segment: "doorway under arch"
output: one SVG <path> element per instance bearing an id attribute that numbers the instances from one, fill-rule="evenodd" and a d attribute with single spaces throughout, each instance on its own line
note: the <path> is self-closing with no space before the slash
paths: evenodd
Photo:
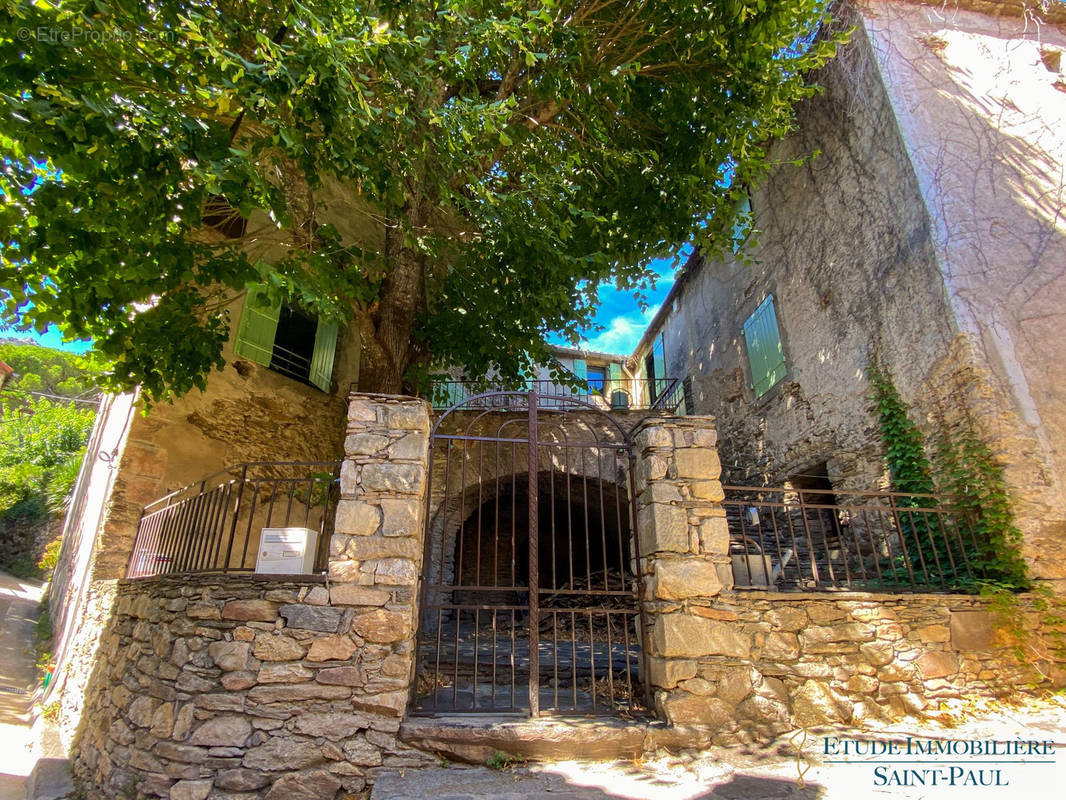
<path id="1" fill-rule="evenodd" d="M 443 416 L 431 435 L 430 481 L 437 506 L 427 517 L 416 691 L 411 713 L 641 713 L 647 706 L 641 681 L 640 571 L 637 566 L 628 435 L 614 424 L 591 424 L 580 415 L 538 410 L 536 396 L 515 394 L 517 409 L 457 412 L 445 428 Z"/>

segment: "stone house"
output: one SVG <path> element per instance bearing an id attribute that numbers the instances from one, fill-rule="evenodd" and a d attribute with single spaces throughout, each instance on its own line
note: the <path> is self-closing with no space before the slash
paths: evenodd
<path id="1" fill-rule="evenodd" d="M 1066 122 L 1062 52 L 1066 44 L 1066 14 L 1053 3 L 1038 27 L 1018 3 L 917 3 L 870 1 L 858 8 L 852 42 L 822 73 L 823 93 L 799 105 L 796 134 L 777 144 L 771 156 L 781 165 L 750 196 L 754 235 L 734 259 L 712 260 L 695 254 L 688 262 L 630 360 L 641 369 L 690 376 L 692 409 L 716 417 L 725 479 L 730 484 L 845 492 L 886 486 L 885 461 L 865 367 L 874 360 L 886 367 L 928 438 L 972 424 L 1003 463 L 1033 576 L 1052 581 L 1066 580 L 1066 357 L 1066 340 L 1060 334 L 1066 286 L 1066 227 L 1062 215 Z M 798 169 L 791 161 L 818 153 Z"/>
<path id="2" fill-rule="evenodd" d="M 954 592 L 901 556 L 896 543 L 932 530 L 948 547 L 928 552 L 955 559 L 965 523 L 938 509 L 901 511 L 875 489 L 884 472 L 862 371 L 869 355 L 881 357 L 930 424 L 961 399 L 968 414 L 1000 430 L 1013 483 L 1050 505 L 1057 487 L 1053 361 L 1031 376 L 1043 305 L 1063 278 L 1047 275 L 1045 293 L 1006 300 L 995 308 L 1010 323 L 983 335 L 981 303 L 1018 276 L 987 270 L 997 284 L 963 281 L 988 226 L 930 212 L 947 206 L 936 187 L 963 179 L 943 166 L 980 163 L 917 146 L 941 122 L 929 97 L 905 109 L 898 98 L 918 89 L 947 69 L 955 46 L 976 40 L 995 53 L 996 33 L 1015 42 L 1008 54 L 1049 52 L 1062 32 L 1046 27 L 1039 45 L 1013 30 L 1013 17 L 963 11 L 944 22 L 920 5 L 897 0 L 859 8 L 854 40 L 822 77 L 826 92 L 802 105 L 797 134 L 777 146 L 782 161 L 822 149 L 805 167 L 781 167 L 751 196 L 758 239 L 751 264 L 690 262 L 633 358 L 559 348 L 556 364 L 586 382 L 586 391 L 557 383 L 547 365 L 524 386 L 485 395 L 460 380 L 432 400 L 353 393 L 360 360 L 355 335 L 246 295 L 235 297 L 225 367 L 203 391 L 141 416 L 136 396 L 105 397 L 78 482 L 50 599 L 59 635 L 56 697 L 79 778 L 99 794 L 181 798 L 332 797 L 363 790 L 382 770 L 436 764 L 439 752 L 476 762 L 500 749 L 520 755 L 638 754 L 651 747 L 751 741 L 805 725 L 910 713 L 963 694 L 1001 692 L 1023 682 L 1062 683 L 1052 649 L 1019 663 L 1003 648 L 984 599 Z M 761 510 L 725 496 L 722 479 L 818 492 L 824 484 L 859 496 L 847 534 L 830 519 L 791 547 L 752 554 L 744 543 Z M 261 571 L 267 533 L 279 527 L 308 535 L 304 566 L 283 575 Z M 1027 219 L 1047 236 L 1027 270 L 1040 274 L 1062 240 L 1041 199 Z M 1034 572 L 1058 577 L 1035 550 L 1062 544 L 1049 511 L 1028 534 Z M 996 195 L 993 213 L 979 196 L 970 214 L 1002 216 L 1004 231 L 1025 232 L 1014 205 Z M 1050 625 L 1025 596 L 1018 609 L 1036 631 Z M 516 722 L 470 722 L 470 711 L 525 717 Z M 593 720 L 555 724 L 540 711 Z M 1025 377 L 1031 404 L 1017 407 Z M 1045 428 L 1022 425 L 1031 410 Z"/>

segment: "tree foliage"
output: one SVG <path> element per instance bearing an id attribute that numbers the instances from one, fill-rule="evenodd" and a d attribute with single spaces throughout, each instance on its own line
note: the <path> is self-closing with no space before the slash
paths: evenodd
<path id="1" fill-rule="evenodd" d="M 47 528 L 50 515 L 62 513 L 78 473 L 96 411 L 67 404 L 40 400 L 18 409 L 0 407 L 0 562 L 7 570 L 29 575 L 36 560 L 34 552 L 42 528 Z"/>
<path id="2" fill-rule="evenodd" d="M 811 92 L 805 76 L 832 55 L 831 39 L 796 48 L 823 15 L 823 0 L 718 0 L 701 4 L 676 0 L 447 0 L 243 2 L 9 2 L 0 40 L 0 149 L 3 153 L 0 280 L 4 320 L 39 327 L 53 322 L 69 337 L 92 337 L 113 389 L 142 384 L 148 397 L 165 398 L 203 384 L 210 368 L 220 366 L 232 290 L 266 280 L 272 299 L 286 298 L 317 314 L 357 326 L 363 350 L 362 389 L 410 388 L 436 362 L 516 377 L 531 361 L 546 361 L 545 333 L 557 330 L 573 338 L 590 322 L 599 282 L 637 290 L 651 277 L 644 264 L 692 238 L 710 251 L 730 246 L 731 227 L 706 220 L 732 218 L 736 190 L 722 179 L 727 168 L 736 186 L 756 182 L 766 167 L 768 142 L 788 131 L 793 103 Z"/>
<path id="3" fill-rule="evenodd" d="M 73 398 L 93 393 L 96 386 L 96 376 L 92 367 L 86 359 L 71 353 L 38 345 L 31 342 L 0 339 L 0 360 L 12 367 L 18 377 L 16 382 L 0 396 L 5 406 L 25 404 L 27 400 L 26 392 L 38 392 Z"/>

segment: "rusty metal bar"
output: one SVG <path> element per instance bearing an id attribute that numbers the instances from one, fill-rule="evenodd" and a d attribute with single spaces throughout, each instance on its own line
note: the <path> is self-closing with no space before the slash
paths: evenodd
<path id="1" fill-rule="evenodd" d="M 527 454 L 528 458 L 528 549 L 529 617 L 528 640 L 530 666 L 529 667 L 529 691 L 530 717 L 538 717 L 540 712 L 539 693 L 539 624 L 540 620 L 539 607 L 539 545 L 538 486 L 539 482 L 538 467 L 538 443 L 537 394 L 531 390 L 529 394 L 529 418 Z"/>

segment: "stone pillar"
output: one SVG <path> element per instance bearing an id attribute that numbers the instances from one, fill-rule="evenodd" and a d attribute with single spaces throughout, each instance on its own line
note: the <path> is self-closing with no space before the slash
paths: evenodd
<path id="1" fill-rule="evenodd" d="M 350 396 L 345 458 L 341 469 L 341 498 L 338 505 L 328 567 L 330 605 L 353 608 L 352 632 L 364 642 L 359 656 L 366 681 L 366 706 L 400 716 L 404 714 L 413 677 L 417 611 L 416 589 L 422 558 L 430 407 L 425 401 L 406 397 L 361 394 Z"/>
<path id="2" fill-rule="evenodd" d="M 713 695 L 713 686 L 698 676 L 700 658 L 719 655 L 747 658 L 750 644 L 732 622 L 736 616 L 711 607 L 714 599 L 722 590 L 732 588 L 728 529 L 722 502 L 721 468 L 716 446 L 717 435 L 712 417 L 648 418 L 634 430 L 636 500 L 639 555 L 643 563 L 645 619 L 649 627 L 645 640 L 648 670 L 647 677 L 658 715 L 671 723 L 722 726 L 728 719 L 733 708 Z"/>

